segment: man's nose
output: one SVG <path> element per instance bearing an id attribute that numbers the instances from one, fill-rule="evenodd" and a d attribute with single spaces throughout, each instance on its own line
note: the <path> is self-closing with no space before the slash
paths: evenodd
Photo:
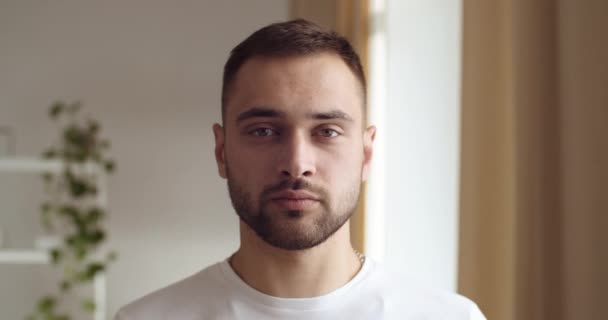
<path id="1" fill-rule="evenodd" d="M 282 153 L 279 157 L 280 161 L 278 167 L 281 176 L 297 179 L 297 178 L 310 177 L 316 173 L 315 158 L 314 147 L 309 137 L 302 133 L 292 133 L 283 143 Z"/>

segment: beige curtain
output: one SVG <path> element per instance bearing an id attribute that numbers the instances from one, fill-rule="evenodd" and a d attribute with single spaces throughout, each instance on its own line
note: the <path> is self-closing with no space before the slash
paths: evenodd
<path id="1" fill-rule="evenodd" d="M 459 290 L 479 303 L 489 320 L 514 320 L 607 319 L 608 283 L 608 1 L 506 0 L 463 0 L 463 56 L 461 198 Z"/>
<path id="2" fill-rule="evenodd" d="M 368 11 L 368 0 L 292 0 L 291 5 L 290 14 L 292 18 L 303 18 L 314 22 L 324 27 L 335 31 L 346 37 L 355 48 L 359 55 L 366 74 L 367 74 L 368 48 L 368 28 L 369 24 Z M 358 207 L 358 211 L 353 217 L 350 222 L 351 234 L 351 240 L 355 249 L 361 252 L 364 252 L 364 227 L 365 219 L 364 204 L 365 184 L 362 190 L 362 196 Z"/>

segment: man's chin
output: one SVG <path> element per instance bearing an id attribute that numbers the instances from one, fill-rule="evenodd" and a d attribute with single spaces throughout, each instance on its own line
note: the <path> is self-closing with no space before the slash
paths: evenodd
<path id="1" fill-rule="evenodd" d="M 323 208 L 319 206 L 315 206 L 310 208 L 300 209 L 302 208 L 295 208 L 297 209 L 279 207 L 271 204 L 264 206 L 262 215 L 261 219 L 267 222 L 271 222 L 282 223 L 288 221 L 292 222 L 303 221 L 312 221 L 322 219 L 322 216 L 327 214 L 327 211 Z"/>
<path id="2" fill-rule="evenodd" d="M 286 235 L 281 236 L 276 234 L 271 237 L 267 238 L 261 238 L 268 244 L 279 249 L 287 250 L 292 251 L 309 249 L 317 246 L 325 241 L 327 239 L 312 239 L 305 236 L 300 235 L 296 235 L 292 234 Z"/>
<path id="3" fill-rule="evenodd" d="M 305 212 L 283 212 L 278 214 L 283 218 L 274 217 L 273 221 L 266 221 L 263 223 L 248 221 L 244 221 L 263 241 L 276 248 L 287 250 L 305 250 L 317 246 L 326 240 L 328 236 L 323 234 L 312 221 L 304 217 Z"/>

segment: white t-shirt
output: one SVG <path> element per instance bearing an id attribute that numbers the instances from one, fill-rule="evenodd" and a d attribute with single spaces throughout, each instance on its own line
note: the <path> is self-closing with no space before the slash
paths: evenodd
<path id="1" fill-rule="evenodd" d="M 367 257 L 362 268 L 354 278 L 343 286 L 323 296 L 311 298 L 278 298 L 264 294 L 247 285 L 233 270 L 227 260 L 211 266 L 183 280 L 145 296 L 121 309 L 114 320 L 191 320 L 214 319 L 295 319 L 299 320 L 374 319 L 425 320 L 486 320 L 477 306 L 467 298 L 450 292 L 427 289 L 412 285 L 407 281 L 400 281 L 388 275 L 386 271 Z"/>

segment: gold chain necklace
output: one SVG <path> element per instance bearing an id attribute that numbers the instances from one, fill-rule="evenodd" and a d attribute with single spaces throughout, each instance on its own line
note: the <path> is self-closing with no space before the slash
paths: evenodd
<path id="1" fill-rule="evenodd" d="M 364 254 L 360 253 L 360 252 L 353 248 L 353 250 L 355 254 L 358 258 L 361 264 L 362 267 L 364 263 L 366 258 Z"/>

